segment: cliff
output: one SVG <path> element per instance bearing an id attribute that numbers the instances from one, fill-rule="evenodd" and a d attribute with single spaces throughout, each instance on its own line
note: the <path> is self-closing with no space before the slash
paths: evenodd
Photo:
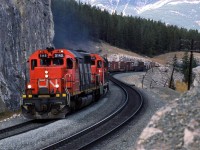
<path id="1" fill-rule="evenodd" d="M 138 139 L 135 149 L 140 150 L 159 149 L 172 150 L 170 149 L 191 150 L 195 150 L 199 149 L 200 145 L 200 119 L 199 121 L 200 115 L 200 103 L 199 101 L 200 97 L 199 86 L 193 88 L 188 92 L 183 94 L 180 98 L 174 99 L 172 98 L 171 94 L 164 97 L 169 97 L 168 104 L 158 110 L 154 115 Z"/>
<path id="2" fill-rule="evenodd" d="M 54 26 L 52 14 L 51 9 L 51 1 L 47 0 L 43 1 L 39 0 L 1 0 L 0 7 L 0 54 L 0 101 L 3 101 L 9 109 L 15 109 L 19 108 L 19 102 L 22 91 L 24 88 L 24 73 L 27 56 L 29 56 L 34 50 L 39 49 L 45 48 L 52 45 L 54 34 Z M 0 107 L 0 112 L 3 110 L 2 105 Z"/>

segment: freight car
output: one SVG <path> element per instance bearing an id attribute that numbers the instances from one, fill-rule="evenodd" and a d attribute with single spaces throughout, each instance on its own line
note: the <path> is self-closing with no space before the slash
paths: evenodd
<path id="1" fill-rule="evenodd" d="M 97 54 L 93 54 L 87 53 L 83 51 L 79 51 L 63 49 L 58 49 L 48 48 L 44 50 L 37 50 L 30 56 L 28 60 L 29 70 L 29 80 L 26 85 L 25 90 L 21 104 L 22 112 L 25 117 L 35 119 L 45 119 L 64 118 L 66 114 L 72 110 L 75 110 L 90 104 L 93 101 L 97 100 L 108 88 L 108 84 L 107 61 L 103 58 Z"/>
<path id="2" fill-rule="evenodd" d="M 133 71 L 145 71 L 146 69 L 146 65 L 145 67 L 144 62 L 137 62 L 137 64 L 136 64 L 133 62 L 126 61 L 122 61 L 116 62 L 118 61 L 111 61 L 113 62 L 109 62 L 109 66 L 108 68 L 110 72 L 118 72 Z"/>

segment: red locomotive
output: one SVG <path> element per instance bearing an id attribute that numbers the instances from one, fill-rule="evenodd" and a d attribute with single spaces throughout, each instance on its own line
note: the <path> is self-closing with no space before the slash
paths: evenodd
<path id="1" fill-rule="evenodd" d="M 60 118 L 64 118 L 66 114 L 72 110 L 78 109 L 85 106 L 98 99 L 108 88 L 108 74 L 107 72 L 108 68 L 107 61 L 103 58 L 97 54 L 92 54 L 81 51 L 48 48 L 44 50 L 37 50 L 30 56 L 28 61 L 30 69 L 29 68 L 30 82 L 26 85 L 25 94 L 23 94 L 22 107 L 22 112 L 25 117 L 30 118 L 37 119 Z"/>

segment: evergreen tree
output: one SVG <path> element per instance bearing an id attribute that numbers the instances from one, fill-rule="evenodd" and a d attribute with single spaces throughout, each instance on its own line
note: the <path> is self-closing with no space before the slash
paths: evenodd
<path id="1" fill-rule="evenodd" d="M 189 78 L 188 79 L 189 75 L 189 71 L 190 63 L 190 59 L 188 53 L 189 52 L 185 52 L 183 58 L 182 59 L 181 72 L 183 73 L 184 77 L 184 81 L 187 82 L 188 82 Z M 193 56 L 192 61 L 192 68 L 194 68 L 198 65 L 197 64 L 196 58 L 195 60 Z"/>
<path id="2" fill-rule="evenodd" d="M 185 52 L 183 57 L 182 60 L 181 71 L 184 76 L 184 81 L 187 82 L 188 82 L 188 78 L 189 68 L 189 59 L 188 52 Z"/>
<path id="3" fill-rule="evenodd" d="M 179 67 L 176 54 L 175 54 L 172 61 L 173 61 L 173 65 L 172 63 L 174 69 L 177 71 L 179 70 Z"/>
<path id="4" fill-rule="evenodd" d="M 68 40 L 78 40 L 82 42 L 89 39 L 99 39 L 118 47 L 142 54 L 151 56 L 172 51 L 176 51 L 180 49 L 181 39 L 194 39 L 194 41 L 200 41 L 200 35 L 197 30 L 189 30 L 182 28 L 179 29 L 177 26 L 167 26 L 163 23 L 159 21 L 155 21 L 148 19 L 143 19 L 139 17 L 125 16 L 119 15 L 115 12 L 111 14 L 108 11 L 104 10 L 103 11 L 98 8 L 87 5 L 80 2 L 78 3 L 73 0 L 52 0 L 52 6 L 53 16 L 55 24 L 55 34 L 54 43 L 56 47 L 65 47 Z"/>
<path id="5" fill-rule="evenodd" d="M 174 79 L 173 75 L 175 70 L 177 70 L 177 65 L 178 65 L 177 61 L 177 57 L 175 53 L 175 56 L 173 58 L 173 65 L 172 63 L 173 66 L 171 75 L 169 84 L 169 88 L 173 89 L 174 91 L 176 88 L 174 83 Z"/>

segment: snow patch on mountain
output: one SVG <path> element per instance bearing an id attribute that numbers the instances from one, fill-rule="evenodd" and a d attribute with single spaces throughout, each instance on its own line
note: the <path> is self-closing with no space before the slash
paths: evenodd
<path id="1" fill-rule="evenodd" d="M 127 14 L 125 12 L 127 8 L 129 6 L 130 0 L 126 3 L 126 4 L 122 12 L 124 16 L 125 15 Z"/>
<path id="2" fill-rule="evenodd" d="M 137 9 L 137 13 L 140 14 L 146 11 L 151 10 L 157 9 L 165 5 L 172 5 L 187 4 L 200 4 L 200 0 L 161 0 L 155 3 L 149 4 L 145 6 L 141 7 L 136 7 Z"/>
<path id="3" fill-rule="evenodd" d="M 200 27 L 200 19 L 199 21 L 195 21 Z"/>
<path id="4" fill-rule="evenodd" d="M 176 5 L 185 3 L 192 4 L 199 4 L 200 2 L 199 0 L 183 0 L 179 1 L 171 2 L 168 4 L 172 5 Z"/>
<path id="5" fill-rule="evenodd" d="M 137 13 L 139 14 L 145 11 L 150 10 L 157 9 L 161 7 L 166 4 L 167 4 L 173 0 L 161 0 L 163 1 L 159 1 L 155 3 L 146 5 L 147 6 L 141 7 L 137 7 Z"/>
<path id="6" fill-rule="evenodd" d="M 157 21 L 161 21 L 171 25 L 177 25 L 177 26 L 189 29 L 196 29 L 200 31 L 200 26 L 199 22 L 200 18 L 200 0 L 80 0 L 81 2 L 91 4 L 89 5 L 98 7 L 102 10 L 106 10 L 110 12 L 110 13 L 117 12 L 118 14 L 122 13 L 125 17 L 127 15 L 134 16 L 139 16 L 143 18 L 152 19 Z"/>
<path id="7" fill-rule="evenodd" d="M 175 11 L 171 10 L 170 12 L 180 16 L 187 17 L 188 17 L 188 16 L 184 14 L 179 12 L 180 11 Z"/>

